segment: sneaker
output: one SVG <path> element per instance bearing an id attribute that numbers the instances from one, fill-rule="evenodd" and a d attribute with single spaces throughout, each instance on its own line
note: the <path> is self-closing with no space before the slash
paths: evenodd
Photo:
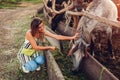
<path id="1" fill-rule="evenodd" d="M 40 66 L 35 70 L 40 71 L 41 69 L 41 67 Z"/>
<path id="2" fill-rule="evenodd" d="M 22 66 L 22 69 L 24 73 L 29 73 L 31 71 L 26 70 L 24 66 Z"/>

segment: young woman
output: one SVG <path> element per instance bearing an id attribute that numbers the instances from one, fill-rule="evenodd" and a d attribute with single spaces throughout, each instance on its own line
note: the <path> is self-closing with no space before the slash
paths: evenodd
<path id="1" fill-rule="evenodd" d="M 55 47 L 53 46 L 46 46 L 38 45 L 38 39 L 39 41 L 39 42 L 43 42 L 46 35 L 47 36 L 54 38 L 58 40 L 71 40 L 77 38 L 77 34 L 78 36 L 77 32 L 74 36 L 71 37 L 59 35 L 54 34 L 45 29 L 45 27 L 43 21 L 39 18 L 34 18 L 31 23 L 31 27 L 30 28 L 26 33 L 25 37 L 25 41 L 18 53 L 18 58 L 20 62 L 22 70 L 23 70 L 23 72 L 27 73 L 31 72 L 25 68 L 25 64 L 29 61 L 34 59 L 38 56 L 40 55 L 40 51 L 47 50 L 55 50 Z M 27 51 L 27 52 L 30 52 L 25 54 L 24 53 L 26 51 L 22 52 L 24 51 L 22 50 L 26 50 L 26 49 L 30 51 Z M 35 70 L 40 70 L 40 66 L 37 66 L 39 67 Z M 30 50 L 28 49 L 31 49 L 31 52 Z"/>

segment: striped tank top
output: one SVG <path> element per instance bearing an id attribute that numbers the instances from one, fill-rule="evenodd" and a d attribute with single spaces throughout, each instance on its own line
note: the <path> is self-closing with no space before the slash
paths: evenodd
<path id="1" fill-rule="evenodd" d="M 30 43 L 26 38 L 25 41 L 21 47 L 17 55 L 18 58 L 21 64 L 22 65 L 23 65 L 28 61 L 32 60 L 41 54 L 43 54 L 43 51 L 42 51 L 38 50 L 40 51 L 35 51 L 35 53 L 34 53 L 30 56 L 24 55 L 26 54 L 21 53 L 24 48 L 27 49 L 33 49 L 33 48 Z M 39 43 L 41 44 L 38 44 L 38 39 L 35 38 L 37 45 L 43 44 L 40 42 Z"/>

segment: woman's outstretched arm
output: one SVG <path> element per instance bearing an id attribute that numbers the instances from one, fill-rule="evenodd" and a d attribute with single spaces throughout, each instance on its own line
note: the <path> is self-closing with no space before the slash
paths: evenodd
<path id="1" fill-rule="evenodd" d="M 50 37 L 54 38 L 58 40 L 69 40 L 76 39 L 78 35 L 78 33 L 77 33 L 73 36 L 67 36 L 59 35 L 52 33 L 47 30 L 45 30 L 45 35 L 49 36 Z"/>
<path id="2" fill-rule="evenodd" d="M 35 40 L 31 34 L 29 30 L 26 34 L 25 38 L 28 40 L 29 40 L 30 43 L 35 50 L 55 50 L 55 47 L 53 46 L 39 46 L 37 45 Z"/>

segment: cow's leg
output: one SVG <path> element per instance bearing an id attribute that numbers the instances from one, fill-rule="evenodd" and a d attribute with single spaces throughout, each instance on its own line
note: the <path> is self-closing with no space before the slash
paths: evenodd
<path id="1" fill-rule="evenodd" d="M 101 45 L 101 33 L 102 32 L 98 31 L 98 50 L 100 56 L 101 54 L 101 50 L 102 52 Z"/>
<path id="2" fill-rule="evenodd" d="M 107 29 L 107 35 L 108 47 L 108 51 L 112 56 L 113 59 L 115 59 L 114 52 L 112 52 L 112 29 L 113 28 L 109 27 Z"/>
<path id="3" fill-rule="evenodd" d="M 86 46 L 85 51 L 85 58 L 88 58 L 89 57 L 88 53 L 89 55 L 88 50 L 88 48 Z"/>
<path id="4" fill-rule="evenodd" d="M 92 33 L 91 37 L 90 50 L 90 54 L 94 56 L 94 44 L 95 46 L 94 41 L 94 35 Z"/>

